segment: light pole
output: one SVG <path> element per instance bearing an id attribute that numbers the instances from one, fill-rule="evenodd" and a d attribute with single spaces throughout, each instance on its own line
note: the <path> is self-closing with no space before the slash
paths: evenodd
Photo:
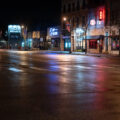
<path id="1" fill-rule="evenodd" d="M 27 27 L 25 25 L 21 25 L 21 27 L 22 31 L 21 29 L 22 35 L 23 39 L 24 37 L 24 44 L 25 42 L 24 46 L 25 50 L 27 46 L 26 44 L 27 34 Z"/>
<path id="2" fill-rule="evenodd" d="M 66 18 L 68 17 L 63 17 L 63 22 L 65 23 L 65 27 L 66 27 L 66 23 L 68 19 Z M 71 41 L 71 22 L 70 24 L 70 43 Z M 69 52 L 71 53 L 71 46 Z M 63 30 L 66 30 L 66 28 L 63 28 Z M 63 27 L 63 26 L 62 25 L 62 27 Z"/>
<path id="3" fill-rule="evenodd" d="M 118 24 L 119 34 L 119 38 L 118 36 L 119 40 L 119 57 L 120 55 L 120 24 Z"/>

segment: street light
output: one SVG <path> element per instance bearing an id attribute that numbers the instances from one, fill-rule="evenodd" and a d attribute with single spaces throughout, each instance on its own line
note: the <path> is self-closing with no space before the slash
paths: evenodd
<path id="1" fill-rule="evenodd" d="M 63 19 L 62 19 L 66 26 L 66 22 L 68 21 L 68 18 L 67 17 L 63 17 Z M 70 25 L 70 38 L 71 36 L 71 23 Z M 69 52 L 71 53 L 71 46 Z M 71 37 L 70 40 L 71 42 Z M 66 31 L 66 28 L 65 29 Z"/>
<path id="2" fill-rule="evenodd" d="M 67 21 L 67 18 L 65 17 L 63 17 L 63 21 Z"/>
<path id="3" fill-rule="evenodd" d="M 24 25 L 22 25 L 21 27 L 23 30 L 24 26 Z"/>

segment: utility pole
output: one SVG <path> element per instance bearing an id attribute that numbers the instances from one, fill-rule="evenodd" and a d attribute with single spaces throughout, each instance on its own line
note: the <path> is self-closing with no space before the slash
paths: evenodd
<path id="1" fill-rule="evenodd" d="M 87 35 L 87 32 L 89 24 L 89 17 L 87 16 L 85 29 L 85 54 L 87 54 L 87 37 L 86 39 Z"/>

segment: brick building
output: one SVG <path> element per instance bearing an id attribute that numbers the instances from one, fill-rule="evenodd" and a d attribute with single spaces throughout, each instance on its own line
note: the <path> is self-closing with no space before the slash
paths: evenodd
<path id="1" fill-rule="evenodd" d="M 116 55 L 120 54 L 120 8 L 119 6 L 120 2 L 119 0 L 113 1 L 115 0 L 108 0 L 107 4 L 108 3 L 109 12 L 110 16 L 109 14 L 109 20 L 110 18 L 109 24 L 106 25 L 106 33 L 108 36 L 108 53 L 111 54 L 116 54 Z"/>
<path id="2" fill-rule="evenodd" d="M 62 8 L 61 25 L 62 29 L 61 40 L 61 50 L 69 50 L 74 51 L 78 50 L 85 49 L 85 47 L 84 34 L 83 29 L 85 29 L 86 22 L 88 13 L 88 0 L 62 0 Z"/>
<path id="3" fill-rule="evenodd" d="M 63 0 L 62 3 L 61 28 L 62 26 L 61 43 L 61 50 L 68 50 L 75 51 L 86 50 L 87 52 L 94 53 L 101 53 L 118 54 L 120 53 L 119 50 L 120 46 L 119 41 L 120 43 L 119 37 L 120 39 L 120 9 L 119 5 L 120 1 L 118 0 L 116 2 L 112 0 Z"/>

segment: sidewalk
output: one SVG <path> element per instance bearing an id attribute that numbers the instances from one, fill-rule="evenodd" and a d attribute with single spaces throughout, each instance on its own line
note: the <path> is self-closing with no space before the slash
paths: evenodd
<path id="1" fill-rule="evenodd" d="M 0 49 L 0 52 L 4 52 L 17 53 L 22 54 L 29 53 L 27 54 L 31 53 L 29 54 L 34 53 L 47 54 L 53 54 L 51 53 L 56 54 L 65 54 L 78 55 L 90 56 L 99 57 L 120 57 L 119 55 L 115 55 L 105 54 L 97 54 L 87 53 L 87 54 L 84 52 L 74 52 L 70 53 L 70 51 L 57 51 L 45 50 L 31 51 L 26 51 L 12 50 L 4 49 Z"/>
<path id="2" fill-rule="evenodd" d="M 89 56 L 102 57 L 119 57 L 119 55 L 115 55 L 107 54 L 99 54 L 89 53 L 85 54 L 85 52 L 72 52 L 72 55 L 82 55 Z"/>
<path id="3" fill-rule="evenodd" d="M 26 51 L 22 50 L 12 50 L 4 49 L 0 49 L 0 52 L 4 52 L 17 53 L 23 53 L 21 54 L 26 53 L 38 53 L 45 54 L 49 53 L 60 54 L 69 54 L 69 51 L 58 51 L 44 50 L 35 50 L 37 51 L 31 50 Z"/>

